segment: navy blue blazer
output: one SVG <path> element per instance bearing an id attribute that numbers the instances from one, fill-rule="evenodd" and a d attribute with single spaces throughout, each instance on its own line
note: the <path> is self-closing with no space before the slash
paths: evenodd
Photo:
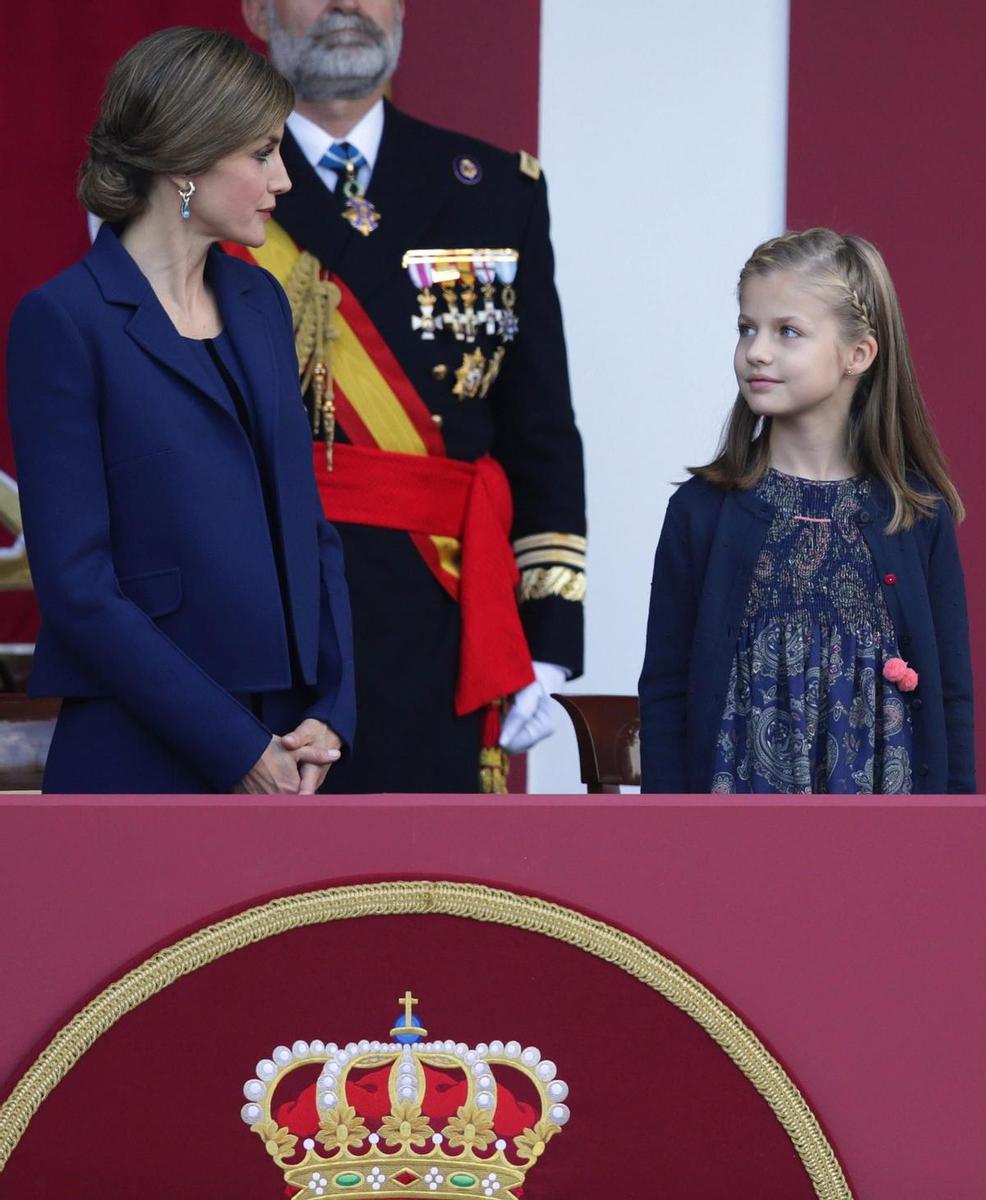
<path id="1" fill-rule="evenodd" d="M 672 496 L 656 553 L 644 664 L 640 680 L 642 791 L 657 793 L 708 792 L 734 649 L 756 564 L 774 512 L 751 491 L 727 491 L 693 477 Z M 856 516 L 876 566 L 902 654 L 919 674 L 919 687 L 908 696 L 914 735 L 914 789 L 923 793 L 975 792 L 972 677 L 964 582 L 953 522 L 946 505 L 940 501 L 933 516 L 919 521 L 911 530 L 893 535 L 884 532 L 892 510 L 891 496 L 881 481 L 875 481 L 869 499 Z"/>
<path id="2" fill-rule="evenodd" d="M 8 355 L 10 416 L 29 559 L 42 617 L 30 687 L 33 695 L 111 698 L 222 791 L 232 787 L 262 755 L 271 733 L 236 696 L 292 688 L 292 646 L 305 690 L 301 716 L 319 717 L 350 742 L 355 726 L 350 614 L 339 538 L 323 516 L 312 470 L 311 437 L 299 391 L 290 309 L 279 285 L 267 272 L 212 249 L 205 270 L 251 395 L 258 451 L 273 483 L 275 521 L 268 521 L 258 462 L 229 394 L 200 347 L 180 336 L 147 281 L 110 226 L 103 226 L 86 258 L 23 299 L 11 320 Z M 281 538 L 285 600 L 272 544 Z"/>

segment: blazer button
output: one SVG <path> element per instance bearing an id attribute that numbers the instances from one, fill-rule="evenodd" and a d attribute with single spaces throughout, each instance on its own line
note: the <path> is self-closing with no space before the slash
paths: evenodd
<path id="1" fill-rule="evenodd" d="M 858 524 L 863 525 L 870 523 L 871 517 L 869 513 L 865 511 L 861 511 L 858 513 L 857 520 Z"/>
<path id="2" fill-rule="evenodd" d="M 929 775 L 929 768 L 928 764 L 924 763 L 919 766 L 918 770 L 918 774 L 923 777 Z"/>
<path id="3" fill-rule="evenodd" d="M 917 697 L 912 700 L 911 705 L 912 710 L 919 711 L 923 706 L 923 700 L 919 697 Z"/>

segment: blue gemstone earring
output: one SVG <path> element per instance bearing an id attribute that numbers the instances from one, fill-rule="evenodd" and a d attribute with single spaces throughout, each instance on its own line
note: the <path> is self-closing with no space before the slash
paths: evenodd
<path id="1" fill-rule="evenodd" d="M 190 200 L 196 189 L 193 181 L 189 180 L 187 189 L 183 191 L 179 187 L 179 195 L 181 198 L 180 215 L 182 219 L 186 221 L 190 219 Z"/>

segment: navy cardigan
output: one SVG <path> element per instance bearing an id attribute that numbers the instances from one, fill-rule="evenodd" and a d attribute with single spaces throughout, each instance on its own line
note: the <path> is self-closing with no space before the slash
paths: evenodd
<path id="1" fill-rule="evenodd" d="M 657 793 L 708 792 L 735 645 L 751 584 L 753 569 L 770 526 L 774 510 L 751 491 L 725 490 L 693 477 L 671 497 L 656 554 L 644 664 L 640 680 L 642 791 Z M 908 694 L 913 730 L 914 791 L 924 793 L 975 793 L 972 677 L 964 583 L 953 522 L 944 502 L 907 532 L 889 535 L 884 531 L 893 507 L 889 490 L 878 480 L 856 518 L 875 563 L 902 654 L 920 675 L 917 690 Z"/>

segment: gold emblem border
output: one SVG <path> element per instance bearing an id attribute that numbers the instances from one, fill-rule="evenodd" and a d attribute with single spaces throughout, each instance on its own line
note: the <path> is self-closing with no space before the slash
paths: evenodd
<path id="1" fill-rule="evenodd" d="M 159 951 L 98 994 L 57 1033 L 21 1078 L 0 1109 L 0 1173 L 39 1106 L 82 1056 L 118 1020 L 176 980 L 236 950 L 296 928 L 359 917 L 436 914 L 507 925 L 563 941 L 612 964 L 647 985 L 700 1024 L 766 1100 L 794 1146 L 820 1200 L 852 1200 L 852 1194 L 839 1163 L 814 1114 L 792 1080 L 757 1037 L 729 1007 L 681 967 L 640 940 L 612 926 L 566 907 L 533 897 L 475 884 L 435 881 L 413 881 L 340 886 L 278 898 L 211 925 Z"/>

